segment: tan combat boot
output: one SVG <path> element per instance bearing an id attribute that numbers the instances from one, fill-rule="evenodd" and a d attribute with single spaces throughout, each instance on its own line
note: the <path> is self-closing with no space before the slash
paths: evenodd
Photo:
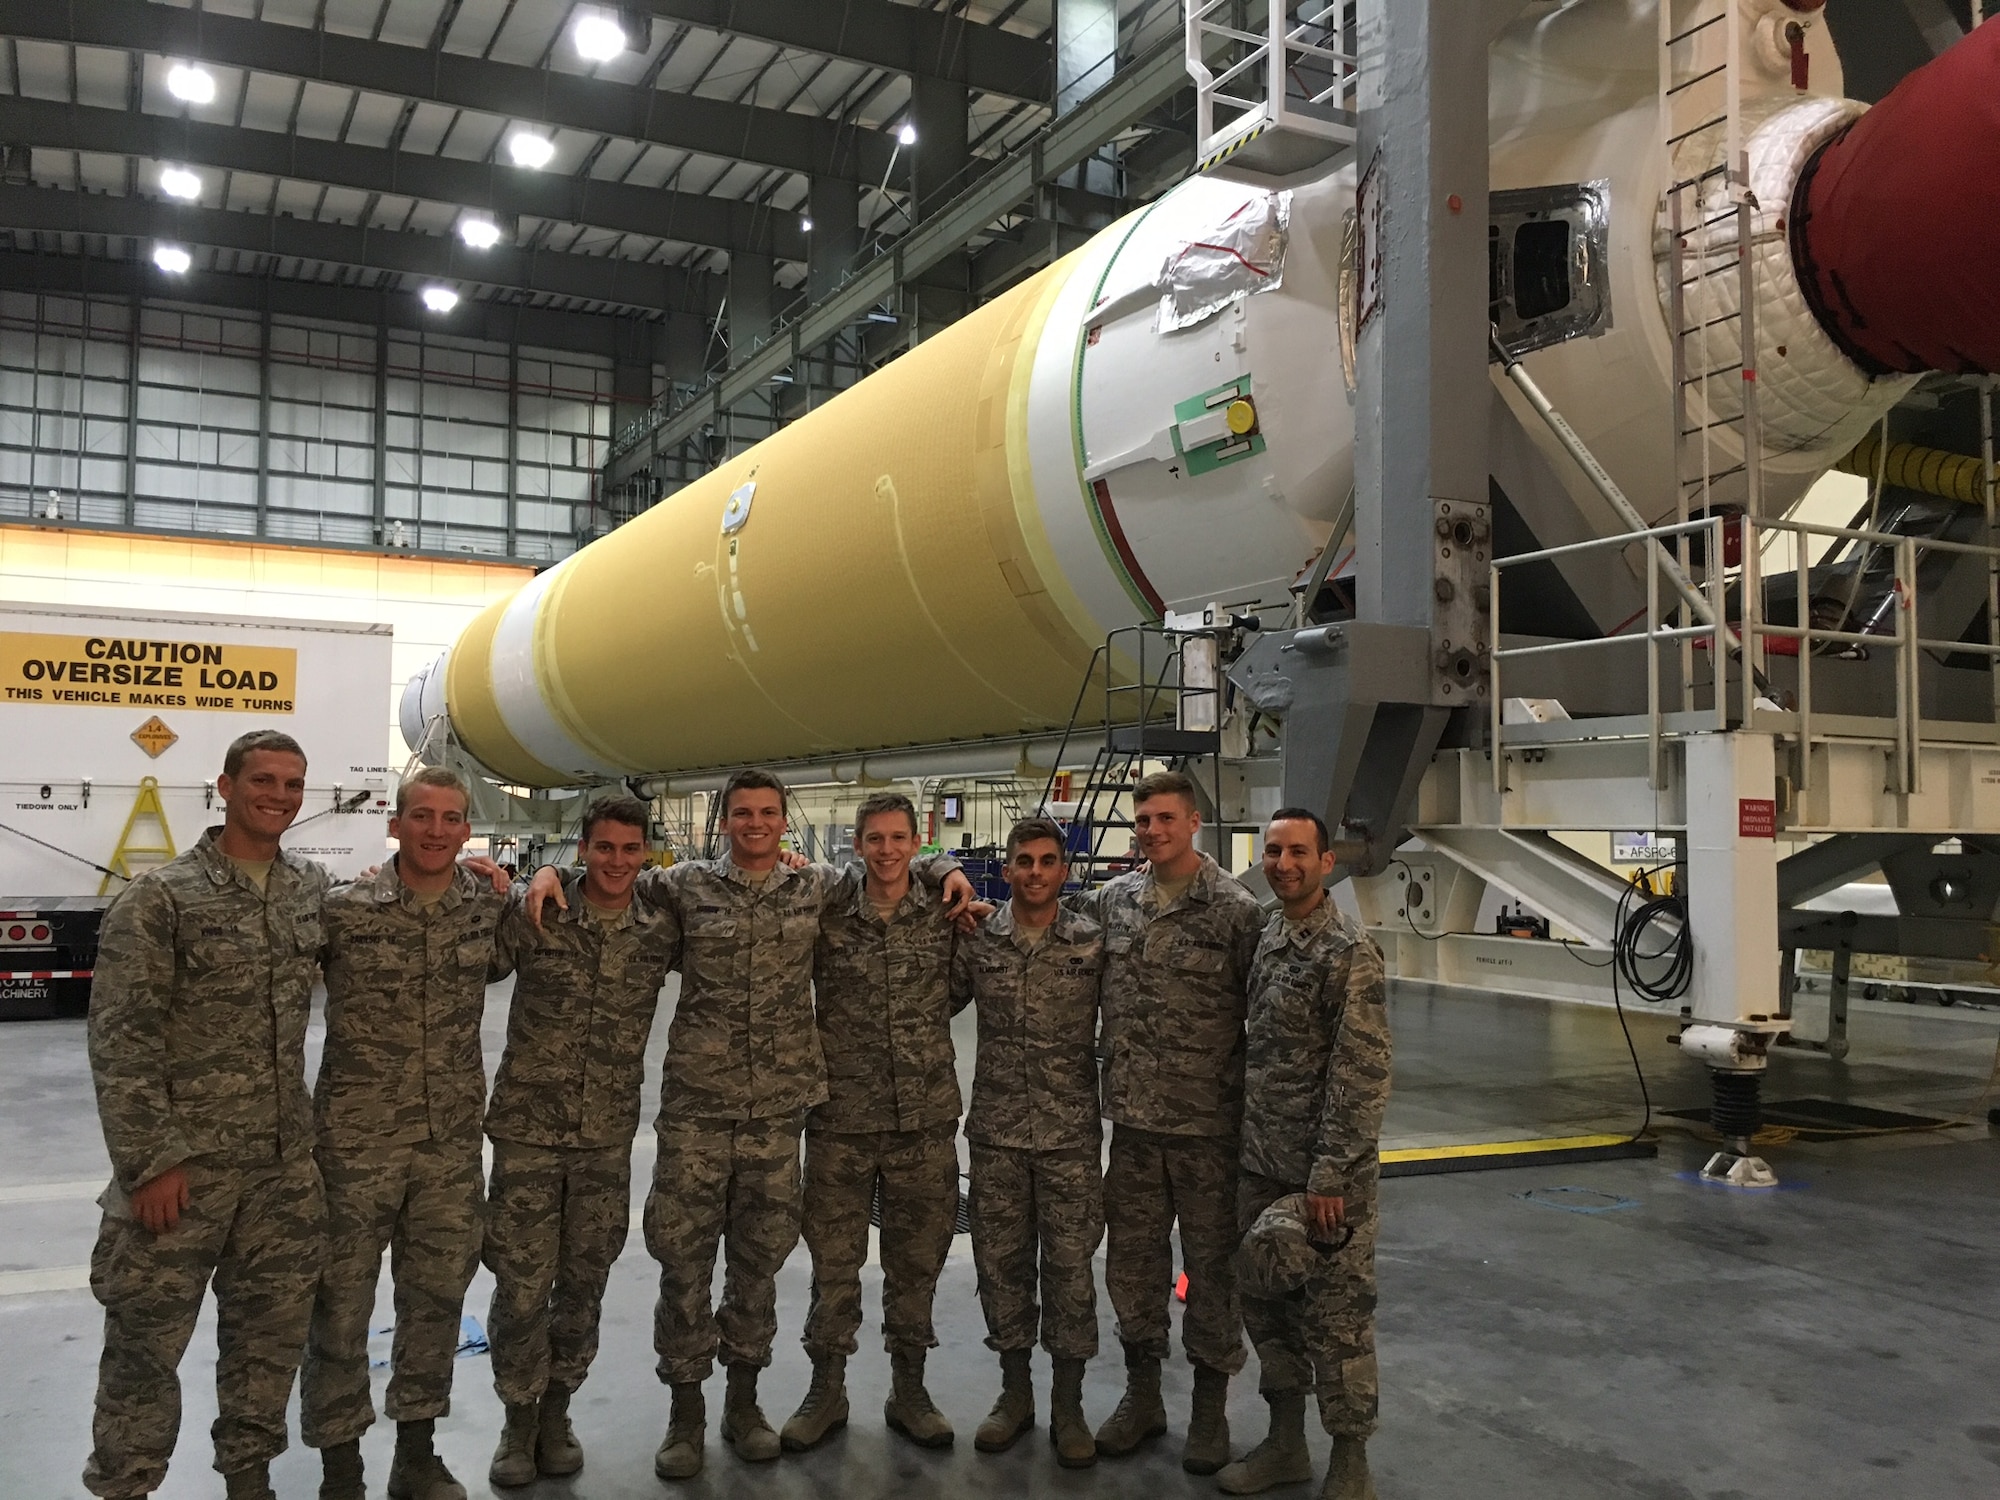
<path id="1" fill-rule="evenodd" d="M 808 1451 L 848 1424 L 849 1406 L 844 1380 L 845 1356 L 831 1355 L 814 1359 L 813 1374 L 808 1390 L 797 1409 L 783 1426 L 780 1435 L 781 1446 L 792 1453 Z"/>
<path id="2" fill-rule="evenodd" d="M 1365 1439 L 1336 1437 L 1333 1442 L 1328 1474 L 1321 1495 L 1321 1500 L 1377 1500 L 1377 1493 L 1372 1481 L 1367 1460 Z"/>
<path id="3" fill-rule="evenodd" d="M 885 1421 L 890 1428 L 919 1446 L 929 1448 L 947 1448 L 953 1445 L 955 1434 L 950 1422 L 934 1405 L 924 1382 L 925 1350 L 892 1353 L 892 1393 L 884 1407 Z"/>
<path id="4" fill-rule="evenodd" d="M 1304 1424 L 1306 1398 L 1303 1392 L 1272 1392 L 1265 1394 L 1270 1410 L 1270 1423 L 1266 1437 L 1242 1459 L 1223 1468 L 1217 1477 L 1218 1488 L 1231 1495 L 1257 1494 L 1277 1486 L 1308 1481 L 1312 1474 L 1312 1464 L 1305 1437 Z"/>
<path id="5" fill-rule="evenodd" d="M 489 1469 L 489 1482 L 495 1486 L 505 1488 L 522 1486 L 532 1482 L 539 1476 L 536 1455 L 537 1433 L 537 1405 L 532 1402 L 506 1405 L 503 1429 Z"/>
<path id="6" fill-rule="evenodd" d="M 329 1445 L 321 1449 L 322 1477 L 318 1500 L 366 1500 L 363 1464 L 358 1439 Z"/>
<path id="7" fill-rule="evenodd" d="M 1095 1443 L 1099 1456 L 1118 1457 L 1131 1453 L 1142 1443 L 1167 1431 L 1167 1423 L 1160 1392 L 1160 1360 L 1126 1347 L 1127 1384 L 1120 1401 L 1110 1418 L 1096 1431 Z"/>
<path id="8" fill-rule="evenodd" d="M 776 1459 L 781 1451 L 779 1437 L 760 1408 L 757 1398 L 758 1366 L 745 1364 L 728 1365 L 721 1433 L 726 1444 L 745 1462 L 763 1462 Z"/>
<path id="9" fill-rule="evenodd" d="M 699 1381 L 673 1384 L 669 1427 L 655 1455 L 655 1472 L 660 1479 L 672 1481 L 691 1478 L 700 1473 L 704 1458 L 706 1409 L 702 1387 Z"/>
<path id="10" fill-rule="evenodd" d="M 269 1480 L 268 1464 L 260 1463 L 224 1474 L 226 1500 L 277 1500 Z"/>
<path id="11" fill-rule="evenodd" d="M 1083 1414 L 1081 1395 L 1085 1363 L 1082 1359 L 1058 1357 L 1054 1361 L 1054 1371 L 1051 1404 L 1050 1439 L 1056 1450 L 1059 1465 L 1066 1468 L 1081 1468 L 1093 1466 L 1097 1458 L 1097 1446 Z"/>
<path id="12" fill-rule="evenodd" d="M 396 1446 L 386 1486 L 390 1500 L 467 1500 L 467 1491 L 455 1478 L 433 1448 L 434 1421 L 425 1419 L 398 1422 Z"/>
<path id="13" fill-rule="evenodd" d="M 1196 1364 L 1190 1419 L 1182 1460 L 1184 1471 L 1199 1475 L 1214 1475 L 1230 1462 L 1230 1436 L 1226 1410 L 1228 1375 L 1222 1371 Z"/>
<path id="14" fill-rule="evenodd" d="M 563 1477 L 579 1472 L 584 1462 L 584 1453 L 575 1435 L 568 1409 L 572 1393 L 569 1388 L 551 1381 L 546 1388 L 539 1404 L 535 1450 L 537 1468 L 542 1476 Z"/>
<path id="15" fill-rule="evenodd" d="M 1028 1348 L 1002 1351 L 1003 1389 L 991 1411 L 975 1432 L 974 1447 L 981 1452 L 995 1453 L 1007 1450 L 1035 1421 L 1035 1410 L 1030 1371 L 1031 1352 Z"/>

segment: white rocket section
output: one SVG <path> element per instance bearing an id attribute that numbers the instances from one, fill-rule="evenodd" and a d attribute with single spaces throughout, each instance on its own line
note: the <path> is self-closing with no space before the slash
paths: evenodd
<path id="1" fill-rule="evenodd" d="M 607 763 L 576 743 L 552 715 L 540 691 L 535 649 L 536 619 L 546 594 L 560 576 L 566 562 L 538 575 L 509 602 L 495 630 L 491 658 L 492 683 L 495 703 L 506 726 L 523 748 L 545 765 L 578 775 L 579 779 L 612 778 L 624 775 L 624 769 Z"/>

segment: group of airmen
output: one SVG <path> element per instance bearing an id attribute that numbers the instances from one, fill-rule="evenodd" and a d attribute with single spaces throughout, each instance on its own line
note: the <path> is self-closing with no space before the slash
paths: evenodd
<path id="1" fill-rule="evenodd" d="M 495 1278 L 486 1332 L 504 1423 L 488 1478 L 502 1488 L 577 1472 L 585 1460 L 567 1409 L 595 1358 L 607 1276 L 626 1241 L 645 1052 L 666 974 L 682 975 L 666 1051 L 643 1239 L 660 1270 L 653 1345 L 671 1409 L 655 1472 L 685 1481 L 704 1467 L 706 1382 L 718 1357 L 727 1371 L 719 1435 L 741 1461 L 813 1449 L 847 1424 L 872 1207 L 879 1202 L 883 1334 L 893 1373 L 886 1424 L 917 1446 L 948 1447 L 955 1432 L 924 1383 L 934 1295 L 958 1218 L 961 1105 L 950 1018 L 974 1005 L 978 1039 L 967 1135 L 972 1259 L 1002 1391 L 973 1438 L 980 1452 L 1004 1451 L 1037 1424 L 1030 1354 L 1037 1340 L 1053 1359 L 1049 1440 L 1066 1468 L 1131 1453 L 1168 1430 L 1163 1396 L 1178 1225 L 1193 1392 L 1181 1462 L 1236 1495 L 1309 1480 L 1307 1399 L 1334 1441 L 1324 1497 L 1373 1500 L 1365 1446 L 1378 1409 L 1373 1329 L 1378 1142 L 1391 1065 L 1380 952 L 1323 890 L 1335 858 L 1316 815 L 1286 808 L 1266 828 L 1261 865 L 1280 907 L 1272 914 L 1199 848 L 1195 786 L 1176 772 L 1146 776 L 1132 792 L 1142 866 L 1082 895 L 1069 891 L 1066 831 L 1043 817 L 1017 822 L 1006 839 L 1007 902 L 987 906 L 948 854 L 922 855 L 915 808 L 899 794 L 872 795 L 857 812 L 858 864 L 842 871 L 785 853 L 786 789 L 769 771 L 738 771 L 722 793 L 726 857 L 653 865 L 644 803 L 611 795 L 584 814 L 578 866 L 511 882 L 491 861 L 461 858 L 470 831 L 468 787 L 450 770 L 419 770 L 397 790 L 389 863 L 344 886 L 279 843 L 304 800 L 307 757 L 289 736 L 260 730 L 233 743 L 218 782 L 226 819 L 182 856 L 133 880 L 106 913 L 89 1025 L 90 1061 L 113 1171 L 90 1275 L 106 1320 L 86 1488 L 111 1500 L 147 1495 L 162 1484 L 181 1424 L 177 1369 L 210 1284 L 217 1300 L 215 1463 L 231 1500 L 268 1500 L 296 1376 L 304 1442 L 322 1455 L 321 1500 L 365 1500 L 360 1438 L 374 1420 L 367 1346 L 384 1249 L 390 1253 L 395 1319 L 384 1411 L 398 1426 L 386 1492 L 395 1500 L 465 1500 L 433 1441 L 448 1408 L 466 1290 L 482 1259 Z M 757 1399 L 777 1331 L 775 1278 L 803 1233 L 811 1257 L 810 1386 L 777 1430 Z M 1099 1245 L 1126 1369 L 1123 1398 L 1093 1433 L 1082 1411 L 1082 1374 L 1099 1346 L 1094 1261 Z M 1245 1361 L 1244 1331 L 1257 1353 L 1269 1434 L 1232 1463 L 1226 1387 Z M 514 976 L 504 1052 L 488 1099 L 479 1035 L 488 983 Z M 322 1066 L 309 1095 L 303 1065 L 312 987 L 323 973 L 327 998 Z"/>

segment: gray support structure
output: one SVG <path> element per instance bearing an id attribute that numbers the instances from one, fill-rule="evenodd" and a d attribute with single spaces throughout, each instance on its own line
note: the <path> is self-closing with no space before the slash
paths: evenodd
<path id="1" fill-rule="evenodd" d="M 259 411 L 257 437 L 257 462 L 254 533 L 260 537 L 267 535 L 270 504 L 270 460 L 272 415 L 271 314 L 268 304 L 261 310 L 259 325 Z"/>
<path id="2" fill-rule="evenodd" d="M 509 558 L 517 554 L 520 486 L 519 474 L 520 360 L 520 345 L 517 337 L 508 342 L 507 418 L 505 432 L 507 484 L 505 507 L 505 550 Z"/>
<path id="3" fill-rule="evenodd" d="M 1487 43 L 1485 29 L 1454 0 L 1363 0 L 1361 102 L 1357 156 L 1364 185 L 1360 227 L 1366 255 L 1381 268 L 1357 336 L 1356 457 L 1356 600 L 1359 619 L 1434 631 L 1434 647 L 1449 637 L 1454 651 L 1470 642 L 1486 611 L 1472 608 L 1474 587 L 1485 584 L 1490 524 L 1486 458 L 1487 362 Z M 1440 703 L 1464 702 L 1464 687 L 1438 680 L 1420 697 Z M 1470 549 L 1439 533 L 1464 516 L 1477 532 Z"/>
<path id="4" fill-rule="evenodd" d="M 142 305 L 141 297 L 135 292 L 128 298 L 129 318 L 127 347 L 128 359 L 127 365 L 124 497 L 124 526 L 135 527 L 138 490 L 137 457 L 136 453 L 139 419 L 140 368 Z"/>
<path id="5" fill-rule="evenodd" d="M 774 265 L 770 256 L 742 253 L 732 255 L 729 270 L 726 336 L 732 365 L 751 358 L 757 349 L 771 338 L 773 330 Z M 731 457 L 770 434 L 774 406 L 768 388 L 750 394 L 732 411 L 727 430 L 727 451 Z"/>
<path id="6" fill-rule="evenodd" d="M 385 317 L 377 321 L 375 337 L 373 396 L 374 404 L 371 436 L 373 441 L 372 487 L 372 540 L 377 545 L 383 545 L 387 536 L 387 493 L 388 347 L 388 325 Z"/>
<path id="7" fill-rule="evenodd" d="M 1099 88 L 1109 83 L 1115 70 L 1119 29 L 1117 0 L 1056 0 L 1054 19 L 1055 110 L 1058 116 L 1068 114 Z M 1116 193 L 1116 167 L 1099 155 L 1082 163 L 1064 179 L 1070 185 L 1106 194 Z"/>
<path id="8" fill-rule="evenodd" d="M 1486 679 L 1483 600 L 1491 546 L 1486 412 L 1487 40 L 1460 0 L 1362 0 L 1358 217 L 1362 264 L 1380 269 L 1363 288 L 1356 393 L 1356 618 L 1348 623 L 1261 634 L 1229 672 L 1256 707 L 1284 720 L 1282 801 L 1320 809 L 1340 843 L 1343 874 L 1378 874 L 1404 838 L 1416 788 L 1455 710 L 1475 706 Z"/>
<path id="9" fill-rule="evenodd" d="M 850 180 L 827 176 L 815 176 L 809 186 L 809 211 L 813 226 L 809 238 L 807 290 L 810 298 L 816 302 L 832 294 L 854 263 L 860 248 L 859 207 L 860 185 Z"/>

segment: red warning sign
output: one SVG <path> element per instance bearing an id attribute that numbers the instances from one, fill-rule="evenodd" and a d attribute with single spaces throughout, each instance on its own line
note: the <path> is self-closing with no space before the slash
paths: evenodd
<path id="1" fill-rule="evenodd" d="M 1777 829 L 1776 803 L 1774 799 L 1758 799 L 1744 798 L 1739 800 L 1739 836 L 1743 838 L 1757 838 L 1774 839 Z"/>

